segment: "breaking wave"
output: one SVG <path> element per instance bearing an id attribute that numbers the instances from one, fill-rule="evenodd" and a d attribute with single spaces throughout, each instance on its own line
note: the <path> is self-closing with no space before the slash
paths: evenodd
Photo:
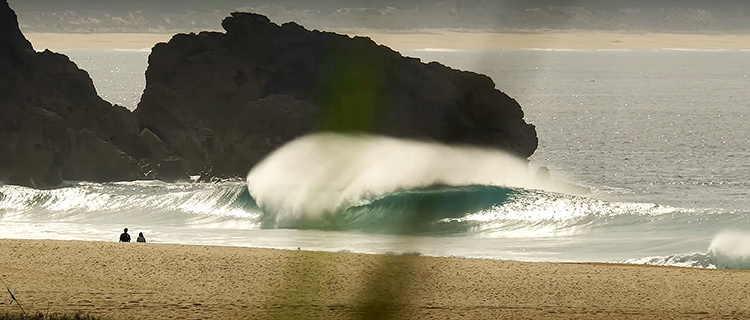
<path id="1" fill-rule="evenodd" d="M 484 186 L 502 188 L 544 189 L 565 192 L 565 185 L 557 185 L 529 174 L 527 161 L 499 151 L 474 147 L 457 146 L 364 135 L 344 135 L 327 133 L 311 135 L 294 140 L 271 154 L 251 170 L 247 178 L 249 192 L 267 215 L 266 225 L 287 226 L 297 225 L 296 221 L 310 222 L 328 220 L 333 216 L 338 217 L 349 209 L 396 192 L 406 192 L 420 188 Z M 420 197 L 425 195 L 423 188 L 421 193 L 409 193 Z M 381 201 L 372 205 L 382 205 Z"/>
<path id="2" fill-rule="evenodd" d="M 74 221 L 79 220 L 92 221 L 122 218 L 127 219 L 143 219 L 151 221 L 169 220 L 175 218 L 190 217 L 194 218 L 206 216 L 217 217 L 227 217 L 257 219 L 261 214 L 254 201 L 250 196 L 244 183 L 166 183 L 158 181 L 134 181 L 109 183 L 69 182 L 61 188 L 42 190 L 12 185 L 0 186 L 0 218 L 20 220 L 38 219 Z"/>

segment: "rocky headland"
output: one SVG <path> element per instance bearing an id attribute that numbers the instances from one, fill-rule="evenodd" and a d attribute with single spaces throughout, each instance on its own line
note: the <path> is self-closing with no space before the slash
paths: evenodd
<path id="1" fill-rule="evenodd" d="M 53 186 L 62 183 L 63 179 L 95 181 L 129 180 L 143 178 L 142 171 L 134 157 L 138 138 L 138 126 L 135 118 L 125 107 L 113 106 L 99 97 L 88 74 L 79 68 L 65 56 L 50 51 L 36 52 L 20 31 L 15 13 L 9 7 L 6 0 L 0 3 L 0 154 L 0 180 L 6 183 L 39 187 Z"/>
<path id="2" fill-rule="evenodd" d="M 137 109 L 133 112 L 103 100 L 98 96 L 88 75 L 63 55 L 47 51 L 37 53 L 20 32 L 15 14 L 4 0 L 0 5 L 0 149 L 0 182 L 39 187 L 55 186 L 63 180 L 109 181 L 153 178 L 170 181 L 187 179 L 188 174 L 200 174 L 206 178 L 243 176 L 268 153 L 294 138 L 314 131 L 363 132 L 406 138 L 499 148 L 525 158 L 536 150 L 537 139 L 534 127 L 524 121 L 522 109 L 516 101 L 498 90 L 490 78 L 476 73 L 454 70 L 437 63 L 423 64 L 419 59 L 406 57 L 369 39 L 308 30 L 293 22 L 277 25 L 264 16 L 250 13 L 233 13 L 222 22 L 225 33 L 176 34 L 168 43 L 157 44 L 152 51 L 146 76 L 147 84 Z"/>

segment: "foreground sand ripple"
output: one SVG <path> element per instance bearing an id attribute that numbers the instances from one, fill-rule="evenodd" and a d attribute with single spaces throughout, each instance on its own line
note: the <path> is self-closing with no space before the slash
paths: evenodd
<path id="1" fill-rule="evenodd" d="M 750 318 L 750 272 L 610 264 L 569 264 L 407 256 L 391 256 L 207 246 L 38 240 L 0 240 L 0 274 L 27 310 L 43 312 L 64 312 L 83 311 L 113 319 L 353 319 L 375 318 L 414 319 L 484 319 L 501 318 L 524 319 L 631 319 Z M 0 301 L 0 313 L 17 310 L 4 296 Z"/>

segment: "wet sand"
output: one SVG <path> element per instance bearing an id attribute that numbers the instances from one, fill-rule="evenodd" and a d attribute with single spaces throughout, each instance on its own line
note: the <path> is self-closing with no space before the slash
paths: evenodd
<path id="1" fill-rule="evenodd" d="M 392 256 L 187 245 L 39 240 L 0 240 L 0 274 L 26 310 L 55 313 L 82 311 L 112 319 L 368 319 L 383 315 L 390 319 L 690 319 L 750 318 L 750 271 L 715 270 L 611 264 L 567 264 L 411 256 Z M 0 295 L 0 313 L 18 310 L 3 291 Z"/>
<path id="2" fill-rule="evenodd" d="M 557 50 L 650 50 L 673 49 L 704 50 L 750 50 L 750 35 L 636 33 L 599 32 L 593 31 L 533 31 L 513 33 L 505 33 L 441 31 L 408 33 L 384 32 L 376 30 L 333 30 L 351 35 L 367 35 L 377 42 L 388 46 L 396 50 L 436 49 L 473 50 L 507 50 L 530 49 Z M 135 50 L 149 50 L 155 43 L 168 41 L 173 34 L 127 33 L 99 34 L 25 33 L 38 52 L 47 48 L 54 50 L 82 49 L 105 50 L 116 49 Z"/>

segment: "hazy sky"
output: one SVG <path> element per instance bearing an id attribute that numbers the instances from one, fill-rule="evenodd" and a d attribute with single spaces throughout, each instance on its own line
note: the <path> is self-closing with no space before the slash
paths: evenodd
<path id="1" fill-rule="evenodd" d="M 411 1 L 389 0 L 242 0 L 220 0 L 216 1 L 188 0 L 8 0 L 18 14 L 22 30 L 41 32 L 160 32 L 214 30 L 220 29 L 220 20 L 232 11 L 238 10 L 255 12 L 267 15 L 276 22 L 296 21 L 307 27 L 335 29 L 346 28 L 417 29 L 451 28 L 456 29 L 479 29 L 501 31 L 524 29 L 582 29 L 586 30 L 747 33 L 750 29 L 750 2 L 743 0 L 723 0 L 715 1 L 693 0 L 496 0 L 415 0 Z"/>

